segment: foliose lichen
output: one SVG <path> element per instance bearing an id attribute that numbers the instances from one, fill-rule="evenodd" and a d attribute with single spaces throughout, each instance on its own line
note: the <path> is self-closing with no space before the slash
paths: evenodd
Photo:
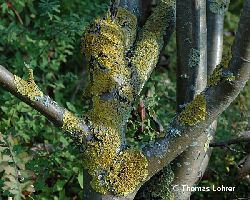
<path id="1" fill-rule="evenodd" d="M 222 68 L 219 66 L 217 66 L 214 70 L 211 76 L 209 76 L 208 81 L 208 86 L 216 86 L 221 80 Z"/>
<path id="2" fill-rule="evenodd" d="M 82 130 L 80 126 L 80 122 L 81 123 L 79 118 L 78 118 L 72 113 L 67 110 L 66 110 L 63 115 L 63 121 L 62 130 L 63 130 L 67 132 L 75 132 L 79 131 L 80 132 Z"/>
<path id="3" fill-rule="evenodd" d="M 137 185 L 143 181 L 147 177 L 148 173 L 147 166 L 148 168 L 148 163 L 146 158 L 140 151 L 136 150 L 129 149 L 124 151 L 119 155 L 118 155 L 115 161 L 112 165 L 108 175 L 108 179 L 110 182 L 112 190 L 115 194 L 119 195 L 123 195 L 125 196 L 130 193 L 133 192 Z"/>
<path id="4" fill-rule="evenodd" d="M 196 49 L 192 48 L 190 51 L 189 55 L 188 66 L 191 67 L 197 67 L 199 66 L 200 58 L 200 51 Z"/>
<path id="5" fill-rule="evenodd" d="M 200 121 L 204 121 L 206 116 L 206 100 L 204 95 L 203 94 L 199 94 L 194 98 L 195 99 L 188 104 L 187 104 L 185 108 L 180 114 L 178 118 L 181 124 L 192 126 L 193 126 L 200 122 Z"/>
<path id="6" fill-rule="evenodd" d="M 228 5 L 229 7 L 230 0 L 209 0 L 209 7 L 210 11 L 216 14 L 224 15 L 227 10 L 228 10 Z"/>
<path id="7" fill-rule="evenodd" d="M 37 97 L 43 97 L 43 93 L 36 84 L 34 80 L 33 71 L 31 68 L 28 68 L 28 72 L 29 74 L 28 79 L 27 81 L 15 75 L 14 76 L 14 83 L 16 87 L 18 92 L 24 96 L 28 97 L 29 99 L 34 101 L 36 98 Z"/>
<path id="8" fill-rule="evenodd" d="M 144 193 L 143 195 L 144 199 L 149 200 L 153 199 L 162 200 L 174 200 L 174 193 L 173 193 L 171 184 L 174 178 L 174 174 L 172 170 L 170 164 L 163 168 L 163 169 L 153 177 L 151 178 L 149 183 L 146 183 Z"/>

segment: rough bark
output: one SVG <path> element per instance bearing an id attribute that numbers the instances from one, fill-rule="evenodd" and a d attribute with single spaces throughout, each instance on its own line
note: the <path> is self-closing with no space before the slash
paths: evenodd
<path id="1" fill-rule="evenodd" d="M 131 110 L 131 106 L 133 102 L 137 97 L 155 66 L 158 61 L 159 55 L 163 45 L 164 40 L 163 39 L 164 31 L 174 22 L 174 5 L 173 1 L 160 1 L 158 5 L 141 30 L 138 34 L 138 39 L 134 43 L 135 37 L 129 37 L 126 33 L 125 37 L 128 45 L 124 46 L 125 58 L 128 62 L 119 61 L 119 69 L 108 65 L 112 62 L 103 64 L 102 68 L 107 68 L 101 71 L 99 69 L 99 65 L 95 65 L 95 62 L 100 62 L 107 57 L 100 57 L 98 61 L 95 61 L 95 58 L 91 58 L 91 55 L 98 55 L 100 54 L 95 52 L 100 48 L 110 48 L 109 52 L 111 52 L 114 47 L 105 45 L 105 47 L 101 43 L 106 44 L 105 41 L 96 40 L 95 45 L 99 44 L 98 48 L 94 48 L 90 50 L 90 65 L 92 69 L 92 77 L 91 82 L 92 88 L 90 92 L 93 96 L 93 107 L 90 111 L 89 118 L 92 123 L 93 121 L 93 127 L 100 124 L 108 129 L 115 130 L 115 134 L 119 133 L 123 141 L 116 156 L 115 154 L 113 160 L 114 164 L 119 161 L 123 154 L 123 152 L 128 152 L 131 150 L 126 150 L 125 148 L 124 133 L 127 119 Z M 95 191 L 88 183 L 89 183 L 93 186 L 95 179 L 89 177 L 87 183 L 85 190 L 85 199 L 124 199 L 124 197 L 115 197 L 116 189 L 111 185 L 113 187 L 112 192 L 109 191 L 107 195 L 104 195 Z M 131 30 L 127 33 L 134 36 L 133 32 L 136 32 L 136 27 L 128 26 Z M 105 82 L 110 80 L 114 80 L 114 82 L 106 87 L 99 79 Z M 131 48 L 131 46 L 135 46 L 131 56 L 127 53 Z M 109 149 L 108 145 L 114 145 L 114 142 L 111 143 L 105 146 L 99 148 Z M 117 17 L 119 29 L 119 20 L 121 17 L 118 10 Z M 121 29 L 126 31 L 129 29 L 125 26 L 121 26 Z M 104 159 L 108 154 L 112 155 L 111 151 L 106 155 L 99 155 Z M 87 156 L 90 160 L 94 158 L 91 154 Z M 126 199 L 133 198 L 135 194 L 126 197 Z M 126 9 L 130 9 L 131 7 L 125 5 Z M 92 48 L 93 45 L 88 45 L 88 40 L 87 42 L 88 47 Z M 118 57 L 122 58 L 124 51 Z M 113 56 L 117 56 L 115 54 L 120 52 L 115 51 Z M 158 27 L 154 26 L 156 22 L 158 22 Z M 120 182 L 121 187 L 126 184 Z M 111 116 L 108 118 L 110 122 L 107 121 L 107 115 Z M 128 3 L 126 0 L 122 6 Z M 103 75 L 99 77 L 99 73 L 103 73 Z M 101 176 L 102 170 L 101 172 L 97 177 Z M 128 91 L 131 93 L 122 93 Z M 91 35 L 92 31 L 87 34 Z M 117 77 L 121 78 L 122 80 L 117 79 Z M 86 52 L 88 52 L 88 48 L 86 48 Z M 120 87 L 120 91 L 116 90 Z M 108 21 L 102 23 L 109 23 Z M 128 4 L 131 5 L 132 1 Z M 98 96 L 99 99 L 95 100 Z M 131 181 L 130 179 L 125 182 Z M 96 162 L 96 167 L 98 166 Z"/>

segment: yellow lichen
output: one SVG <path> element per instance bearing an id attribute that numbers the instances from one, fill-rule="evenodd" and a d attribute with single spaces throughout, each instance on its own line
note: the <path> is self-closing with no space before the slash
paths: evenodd
<path id="1" fill-rule="evenodd" d="M 92 77 L 90 89 L 93 96 L 97 96 L 116 88 L 121 88 L 125 85 L 127 86 L 131 75 L 130 71 L 125 60 L 125 56 L 126 48 L 133 43 L 135 37 L 136 29 L 136 17 L 131 13 L 119 7 L 116 19 L 113 21 L 108 17 L 105 19 L 99 19 L 95 20 L 84 36 L 84 48 L 85 54 L 89 62 L 90 67 L 91 79 Z"/>
<path id="2" fill-rule="evenodd" d="M 97 192 L 102 194 L 106 194 L 109 190 L 109 186 L 107 180 L 106 182 L 106 178 L 103 179 L 103 181 L 101 175 L 96 175 L 98 176 L 92 176 L 92 179 L 90 183 L 91 187 Z M 98 178 L 99 177 L 101 178 Z"/>
<path id="3" fill-rule="evenodd" d="M 43 94 L 40 90 L 36 84 L 34 80 L 33 71 L 32 69 L 28 68 L 29 76 L 27 81 L 15 75 L 14 76 L 14 83 L 16 87 L 18 92 L 24 96 L 26 96 L 31 100 L 35 100 L 36 97 L 42 97 L 43 95 Z"/>
<path id="4" fill-rule="evenodd" d="M 223 70 L 227 69 L 229 65 L 230 61 L 232 57 L 231 51 L 231 47 L 232 39 L 229 39 L 229 43 L 228 40 L 226 44 L 226 41 L 223 48 L 223 56 L 221 61 L 219 65 L 217 65 L 213 72 L 208 78 L 208 86 L 215 86 L 220 82 L 224 80 L 225 81 L 231 81 L 235 80 L 235 76 L 234 76 L 230 74 L 226 76 L 223 75 Z"/>
<path id="5" fill-rule="evenodd" d="M 207 139 L 204 145 L 204 151 L 206 152 L 208 150 L 210 142 L 212 141 L 213 137 L 214 136 L 208 135 Z"/>
<path id="6" fill-rule="evenodd" d="M 80 126 L 80 119 L 78 118 L 72 113 L 66 110 L 64 113 L 63 118 L 63 124 L 62 129 L 65 131 L 71 132 L 80 131 L 82 130 Z"/>
<path id="7" fill-rule="evenodd" d="M 122 140 L 122 136 L 124 129 L 124 125 L 128 117 L 134 95 L 134 91 L 130 82 L 131 74 L 131 70 L 126 57 L 126 53 L 134 42 L 136 34 L 136 24 L 137 26 L 136 16 L 122 8 L 118 8 L 117 17 L 112 21 L 109 15 L 105 18 L 95 20 L 86 32 L 84 36 L 84 49 L 86 58 L 89 63 L 90 78 L 89 95 L 92 101 L 92 107 L 86 115 L 92 124 L 91 130 L 93 138 L 87 141 L 86 148 L 84 152 L 84 165 L 90 175 L 92 176 L 91 185 L 94 190 L 103 194 L 114 191 L 113 192 L 120 195 L 124 195 L 131 192 L 147 174 L 147 161 L 140 152 L 130 151 L 121 152 Z M 128 173 L 124 178 L 120 177 L 120 173 Z M 134 174 L 135 170 L 139 170 Z"/>
<path id="8" fill-rule="evenodd" d="M 122 118 L 121 113 L 118 113 L 118 109 L 120 105 L 118 101 L 104 101 L 99 98 L 101 97 L 95 96 L 94 96 L 92 100 L 93 102 L 93 107 L 90 111 L 88 115 L 92 122 L 94 123 L 103 125 L 109 127 L 120 127 L 120 122 L 121 124 Z"/>
<path id="9" fill-rule="evenodd" d="M 161 0 L 158 4 L 153 13 L 149 18 L 143 28 L 140 35 L 135 47 L 135 53 L 131 61 L 132 65 L 135 69 L 139 80 L 135 80 L 134 84 L 136 88 L 136 93 L 140 92 L 145 82 L 156 65 L 158 61 L 159 56 L 163 43 L 163 35 L 166 28 L 174 19 L 174 12 L 173 14 L 174 6 L 174 1 L 170 0 Z"/>
<path id="10" fill-rule="evenodd" d="M 95 190 L 104 194 L 108 191 L 109 185 L 109 184 L 106 180 L 106 176 L 103 175 L 103 173 L 108 171 L 109 170 L 112 163 L 116 156 L 118 151 L 121 144 L 121 140 L 120 135 L 117 131 L 111 128 L 105 128 L 101 126 L 97 126 L 97 127 L 93 129 L 93 134 L 95 139 L 87 142 L 87 147 L 84 153 L 84 167 L 87 168 L 89 173 L 92 177 L 91 185 Z"/>
<path id="11" fill-rule="evenodd" d="M 178 118 L 180 122 L 180 123 L 192 126 L 195 125 L 201 121 L 205 120 L 206 114 L 206 100 L 204 95 L 200 94 L 196 96 L 192 102 L 190 102 L 180 114 Z"/>
<path id="12" fill-rule="evenodd" d="M 147 177 L 148 173 L 148 163 L 146 158 L 140 151 L 129 149 L 131 150 L 126 150 L 120 155 L 117 158 L 111 167 L 111 169 L 108 176 L 108 179 L 110 182 L 112 189 L 113 192 L 118 195 L 126 195 L 132 192 L 133 192 L 137 185 L 143 181 Z"/>
<path id="13" fill-rule="evenodd" d="M 221 81 L 221 77 L 222 69 L 221 67 L 216 67 L 213 72 L 211 76 L 209 76 L 208 81 L 208 86 L 215 86 Z"/>

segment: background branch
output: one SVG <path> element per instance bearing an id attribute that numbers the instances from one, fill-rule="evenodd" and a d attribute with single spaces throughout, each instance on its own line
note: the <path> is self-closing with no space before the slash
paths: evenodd
<path id="1" fill-rule="evenodd" d="M 247 143 L 250 142 L 250 131 L 249 131 L 242 133 L 238 138 L 230 139 L 231 140 L 221 141 L 213 142 L 208 146 L 213 147 L 224 147 L 235 144 Z"/>
<path id="2" fill-rule="evenodd" d="M 175 185 L 182 185 L 186 184 L 191 187 L 199 181 L 202 177 L 207 167 L 212 151 L 212 150 L 209 146 L 210 141 L 212 141 L 216 131 L 217 123 L 215 120 L 206 131 L 202 133 L 192 145 L 176 159 L 174 161 L 175 166 L 174 170 L 175 176 L 174 180 L 172 184 Z M 224 12 L 219 13 L 215 13 L 210 9 L 212 5 L 211 1 L 208 0 L 203 2 L 206 4 L 206 10 L 203 10 L 205 16 L 206 12 L 207 20 L 207 32 L 208 30 L 207 39 L 207 76 L 210 76 L 217 65 L 221 62 L 223 47 L 223 32 Z M 191 191 L 185 191 L 179 190 L 174 192 L 175 198 L 181 200 L 181 199 L 185 200 L 189 198 L 191 194 Z M 200 89 L 204 89 L 204 83 L 208 82 L 204 79 L 202 84 L 201 79 L 197 81 L 198 85 L 202 85 Z M 228 7 L 229 1 L 225 5 L 226 9 Z M 199 87 L 198 90 L 196 94 L 199 93 Z"/>
<path id="3" fill-rule="evenodd" d="M 243 12 L 240 19 L 239 26 L 233 46 L 232 51 L 232 58 L 229 67 L 223 70 L 223 72 L 231 73 L 235 76 L 235 80 L 223 81 L 219 82 L 217 85 L 206 88 L 202 94 L 205 98 L 206 102 L 206 117 L 204 121 L 202 121 L 195 125 L 191 126 L 183 125 L 178 119 L 178 114 L 175 118 L 172 123 L 171 123 L 167 132 L 167 136 L 144 148 L 145 155 L 147 155 L 149 163 L 149 169 L 150 173 L 148 179 L 157 172 L 174 159 L 178 155 L 184 151 L 189 145 L 196 141 L 197 137 L 224 111 L 237 96 L 249 79 L 250 71 L 250 54 L 250 36 L 249 32 L 250 22 L 250 0 L 246 0 L 244 4 Z M 155 163 L 159 163 L 159 165 L 155 165 Z"/>
<path id="4" fill-rule="evenodd" d="M 177 25 L 176 29 L 177 39 L 177 52 L 178 56 L 177 69 L 177 111 L 179 112 L 183 110 L 186 104 L 192 100 L 206 87 L 207 81 L 207 35 L 206 12 L 206 0 L 200 1 L 182 1 L 177 0 Z M 187 184 L 191 187 L 201 176 L 201 165 L 203 160 L 206 156 L 207 149 L 203 147 L 210 137 L 207 136 L 207 132 L 203 132 L 192 145 L 191 145 L 180 155 L 175 159 L 171 165 L 174 173 L 174 179 L 171 185 L 183 185 Z M 187 200 L 192 192 L 180 190 L 174 192 L 173 190 L 175 199 L 182 200 Z M 188 13 L 183 11 L 188 8 Z M 214 130 L 210 132 L 214 133 Z"/>

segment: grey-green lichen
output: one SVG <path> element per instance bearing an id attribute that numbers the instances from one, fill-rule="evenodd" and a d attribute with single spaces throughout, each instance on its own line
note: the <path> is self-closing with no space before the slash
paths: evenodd
<path id="1" fill-rule="evenodd" d="M 29 74 L 28 79 L 27 81 L 15 75 L 14 76 L 14 83 L 16 87 L 18 92 L 22 95 L 27 97 L 31 100 L 35 101 L 36 97 L 43 97 L 43 92 L 39 89 L 34 80 L 33 71 L 31 68 L 28 68 L 28 72 Z"/>
<path id="2" fill-rule="evenodd" d="M 228 10 L 228 5 L 229 7 L 230 0 L 209 0 L 209 10 L 214 13 L 217 14 L 224 15 L 227 10 Z"/>
<path id="3" fill-rule="evenodd" d="M 199 94 L 194 98 L 195 99 L 188 104 L 187 104 L 185 108 L 180 114 L 178 118 L 181 124 L 192 126 L 193 126 L 200 122 L 200 121 L 204 121 L 206 116 L 206 100 L 204 95 L 203 94 Z"/>
<path id="4" fill-rule="evenodd" d="M 200 51 L 196 49 L 192 48 L 190 51 L 189 55 L 188 66 L 191 67 L 197 67 L 199 66 L 200 58 Z"/>
<path id="5" fill-rule="evenodd" d="M 162 169 L 164 170 L 162 170 L 149 180 L 151 181 L 147 183 L 143 186 L 143 199 L 148 200 L 156 199 L 159 200 L 174 200 L 174 193 L 173 193 L 171 184 L 174 178 L 174 174 L 172 170 L 170 165 L 167 165 L 167 166 Z"/>

